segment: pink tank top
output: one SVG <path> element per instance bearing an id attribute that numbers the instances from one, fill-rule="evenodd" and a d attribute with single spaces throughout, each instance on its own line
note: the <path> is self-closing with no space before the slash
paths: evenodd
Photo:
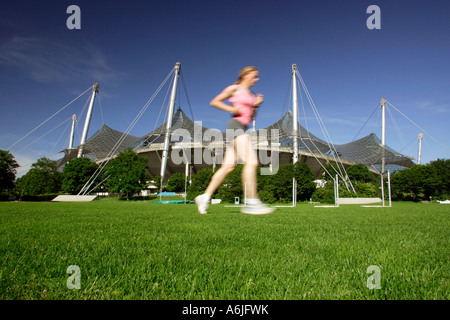
<path id="1" fill-rule="evenodd" d="M 228 99 L 230 103 L 232 103 L 233 107 L 239 108 L 239 114 L 235 115 L 233 118 L 238 121 L 244 125 L 249 125 L 253 118 L 253 107 L 255 103 L 255 99 L 256 99 L 255 95 L 246 90 L 238 84 L 238 88 L 234 95 Z"/>

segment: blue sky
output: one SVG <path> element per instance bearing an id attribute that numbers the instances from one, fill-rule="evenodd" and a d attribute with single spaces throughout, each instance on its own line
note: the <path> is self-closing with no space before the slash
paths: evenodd
<path id="1" fill-rule="evenodd" d="M 383 97 L 412 121 L 408 120 L 391 107 L 387 114 L 387 145 L 409 156 L 417 157 L 419 125 L 425 132 L 422 148 L 422 164 L 438 158 L 449 158 L 450 72 L 450 2 L 445 0 L 422 1 L 390 0 L 356 0 L 336 1 L 328 0 L 264 1 L 231 0 L 199 1 L 134 1 L 40 1 L 4 0 L 0 5 L 0 150 L 8 148 L 98 81 L 101 92 L 96 101 L 89 137 L 104 124 L 123 132 L 156 90 L 177 61 L 181 61 L 184 86 L 180 86 L 177 104 L 186 114 L 207 127 L 223 130 L 229 115 L 208 105 L 210 100 L 226 86 L 233 83 L 239 70 L 248 65 L 258 66 L 261 78 L 253 91 L 264 93 L 265 99 L 256 122 L 257 128 L 263 128 L 278 120 L 289 108 L 289 90 L 292 64 L 296 63 L 333 143 L 343 144 L 373 132 L 381 137 L 381 113 L 376 108 Z M 43 155 L 57 160 L 63 155 L 57 152 L 68 146 L 70 117 L 81 112 L 89 97 L 87 93 L 10 150 L 23 167 L 18 170 L 19 175 L 25 173 L 31 163 Z M 130 133 L 139 137 L 149 132 L 162 122 L 156 123 L 168 86 L 166 86 Z M 299 122 L 317 136 L 323 138 L 309 104 L 305 104 L 305 115 L 300 111 Z M 75 4 L 81 8 L 81 30 L 69 30 L 66 25 L 68 6 Z M 381 29 L 368 29 L 365 21 L 372 15 L 365 12 L 370 5 L 378 5 L 381 11 Z M 74 143 L 79 144 L 84 120 L 82 114 Z"/>

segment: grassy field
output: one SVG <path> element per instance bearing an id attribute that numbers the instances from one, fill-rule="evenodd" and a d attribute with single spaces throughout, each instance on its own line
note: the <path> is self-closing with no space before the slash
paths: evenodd
<path id="1" fill-rule="evenodd" d="M 115 199 L 104 199 L 88 203 L 0 203 L 0 299 L 176 299 L 267 300 L 336 299 L 450 299 L 449 259 L 450 205 L 411 203 L 393 203 L 392 208 L 364 208 L 357 205 L 342 205 L 338 208 L 316 208 L 309 204 L 300 204 L 295 208 L 278 208 L 272 215 L 252 216 L 241 214 L 238 209 L 213 204 L 208 215 L 198 215 L 195 205 L 165 204 L 154 204 L 150 201 L 122 201 Z M 80 289 L 69 290 L 67 267 L 77 265 L 81 273 Z M 367 283 L 370 275 L 366 270 L 373 265 L 379 267 L 380 289 L 369 289 Z"/>

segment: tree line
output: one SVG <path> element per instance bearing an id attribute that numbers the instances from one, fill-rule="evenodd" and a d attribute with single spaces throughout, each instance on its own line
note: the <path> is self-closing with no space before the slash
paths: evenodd
<path id="1" fill-rule="evenodd" d="M 10 151 L 0 150 L 0 198 L 4 199 L 11 195 L 15 195 L 21 199 L 39 196 L 44 197 L 59 194 L 77 194 L 91 177 L 97 176 L 92 183 L 91 191 L 115 193 L 124 198 L 129 199 L 142 190 L 146 189 L 152 179 L 158 191 L 160 190 L 160 176 L 149 177 L 146 158 L 135 153 L 131 148 L 120 153 L 107 164 L 100 174 L 96 175 L 99 171 L 99 165 L 85 157 L 74 159 L 65 164 L 62 170 L 58 170 L 56 161 L 44 157 L 37 160 L 25 175 L 16 179 L 16 170 L 19 166 Z M 316 185 L 315 177 L 309 166 L 302 163 L 280 165 L 275 175 L 262 175 L 258 169 L 258 188 L 260 198 L 267 203 L 290 203 L 295 195 L 297 201 L 310 201 L 328 203 L 334 203 L 334 187 L 332 177 L 324 172 L 335 173 L 338 168 L 327 164 L 321 179 L 326 182 L 320 186 Z M 391 182 L 392 200 L 420 201 L 425 200 L 446 200 L 450 195 L 450 159 L 438 159 L 425 165 L 415 165 L 410 168 L 397 171 L 391 174 Z M 381 179 L 364 165 L 357 164 L 347 167 L 346 172 L 351 182 L 351 190 L 341 181 L 339 188 L 340 197 L 381 197 Z M 184 174 L 175 173 L 164 183 L 162 191 L 181 192 L 187 191 L 187 199 L 192 200 L 199 194 L 204 192 L 214 172 L 208 167 L 197 172 L 187 180 Z M 245 190 L 241 182 L 242 165 L 238 165 L 212 196 L 226 202 L 234 202 L 235 197 L 245 197 Z M 297 181 L 296 194 L 293 195 L 293 177 Z"/>
<path id="2" fill-rule="evenodd" d="M 91 177 L 95 177 L 90 184 L 93 192 L 111 192 L 128 199 L 147 187 L 150 177 L 147 171 L 147 160 L 130 149 L 120 153 L 113 159 L 100 171 L 98 164 L 85 157 L 73 159 L 66 163 L 61 171 L 57 166 L 57 162 L 44 157 L 39 159 L 31 165 L 31 169 L 23 176 L 15 180 L 16 169 L 18 165 L 13 156 L 7 151 L 0 150 L 0 192 L 15 193 L 19 199 L 45 199 L 58 194 L 68 194 L 77 195 Z"/>

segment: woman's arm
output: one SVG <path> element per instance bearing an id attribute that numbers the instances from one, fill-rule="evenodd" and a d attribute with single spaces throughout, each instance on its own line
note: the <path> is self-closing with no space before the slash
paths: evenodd
<path id="1" fill-rule="evenodd" d="M 233 107 L 228 105 L 223 102 L 224 101 L 232 96 L 235 92 L 237 90 L 236 85 L 231 85 L 226 88 L 210 102 L 210 105 L 216 108 L 229 112 L 233 114 L 238 114 L 239 112 L 238 108 Z"/>

